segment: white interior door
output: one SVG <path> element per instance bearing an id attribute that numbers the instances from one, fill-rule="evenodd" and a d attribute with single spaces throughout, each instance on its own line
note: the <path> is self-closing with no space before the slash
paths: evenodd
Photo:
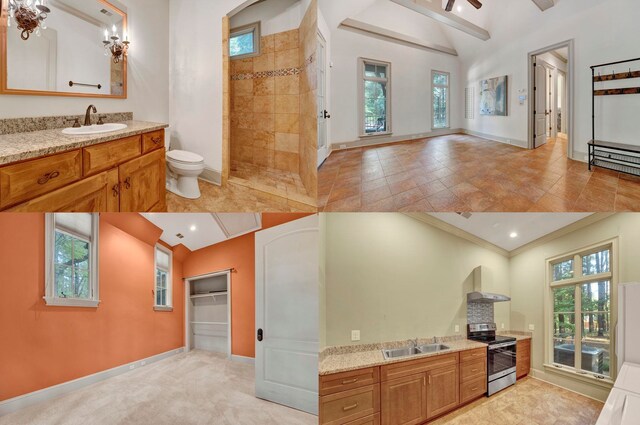
<path id="1" fill-rule="evenodd" d="M 534 109 L 535 121 L 535 148 L 539 147 L 547 143 L 547 105 L 548 97 L 547 99 L 548 87 L 547 70 L 538 59 L 537 64 L 534 68 L 535 105 Z"/>
<path id="2" fill-rule="evenodd" d="M 318 362 L 319 340 L 319 231 L 318 215 L 314 215 L 256 233 L 255 241 L 256 257 L 256 397 L 277 403 L 313 414 L 318 415 Z"/>
<path id="3" fill-rule="evenodd" d="M 318 44 L 317 48 L 318 66 L 318 87 L 317 91 L 318 113 L 318 167 L 325 161 L 329 154 L 328 143 L 328 124 L 327 120 L 330 116 L 327 110 L 327 73 L 326 42 L 321 34 L 318 32 Z"/>

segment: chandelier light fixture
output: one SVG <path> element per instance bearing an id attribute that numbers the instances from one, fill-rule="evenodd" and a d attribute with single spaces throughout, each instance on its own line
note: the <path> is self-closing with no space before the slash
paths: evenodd
<path id="1" fill-rule="evenodd" d="M 109 38 L 109 31 L 105 28 L 105 38 L 103 42 L 105 49 L 105 56 L 111 54 L 114 63 L 118 64 L 121 60 L 127 53 L 130 43 L 128 39 L 128 35 L 125 33 L 123 37 L 125 39 L 121 41 L 118 33 L 117 32 L 117 27 L 114 25 L 112 29 L 112 34 Z"/>
<path id="2" fill-rule="evenodd" d="M 24 41 L 28 40 L 31 34 L 35 31 L 37 36 L 40 36 L 41 30 L 46 29 L 45 21 L 48 15 L 51 11 L 46 5 L 44 0 L 8 0 L 8 10 L 9 14 L 6 26 L 10 27 L 12 18 L 16 23 L 17 29 L 22 31 L 21 37 Z"/>

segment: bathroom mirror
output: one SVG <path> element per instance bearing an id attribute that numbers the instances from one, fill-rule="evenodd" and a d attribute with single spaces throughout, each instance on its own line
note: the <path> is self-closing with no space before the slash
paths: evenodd
<path id="1" fill-rule="evenodd" d="M 127 31 L 127 16 L 124 8 L 106 0 L 2 0 L 2 16 L 0 28 L 1 57 L 0 70 L 0 94 L 127 98 L 127 66 L 126 51 L 129 45 Z"/>

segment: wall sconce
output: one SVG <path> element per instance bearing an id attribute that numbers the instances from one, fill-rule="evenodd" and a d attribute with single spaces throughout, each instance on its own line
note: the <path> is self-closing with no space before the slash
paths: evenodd
<path id="1" fill-rule="evenodd" d="M 117 33 L 117 29 L 115 25 L 113 27 L 113 32 L 110 38 L 108 30 L 105 30 L 105 39 L 103 42 L 106 50 L 104 55 L 108 55 L 110 51 L 114 63 L 119 63 L 122 57 L 126 56 L 130 43 L 128 37 L 125 32 L 124 41 L 120 41 L 120 37 Z"/>
<path id="2" fill-rule="evenodd" d="M 46 29 L 45 20 L 51 11 L 45 4 L 45 0 L 9 0 L 9 16 L 7 22 L 7 26 L 11 26 L 11 19 L 14 18 L 17 24 L 17 29 L 22 31 L 21 38 L 26 41 L 35 30 L 37 36 L 40 36 L 40 29 Z"/>

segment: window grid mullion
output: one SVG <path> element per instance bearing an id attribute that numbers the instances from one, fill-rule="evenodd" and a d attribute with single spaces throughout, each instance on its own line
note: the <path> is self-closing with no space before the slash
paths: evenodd
<path id="1" fill-rule="evenodd" d="M 575 370 L 578 372 L 582 370 L 581 360 L 582 354 L 582 297 L 581 284 L 576 284 L 575 287 L 575 330 L 574 334 L 575 342 L 574 340 L 575 362 Z"/>

